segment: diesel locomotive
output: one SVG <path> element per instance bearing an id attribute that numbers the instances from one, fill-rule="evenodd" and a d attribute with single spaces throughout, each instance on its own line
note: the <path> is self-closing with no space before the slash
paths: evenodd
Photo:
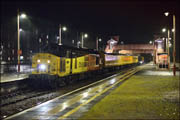
<path id="1" fill-rule="evenodd" d="M 109 71 L 118 70 L 125 66 L 134 65 L 138 64 L 138 63 L 143 61 L 143 58 L 139 56 L 134 56 L 130 55 L 106 53 L 101 51 L 96 51 L 92 49 L 88 49 L 78 48 L 62 45 L 52 44 L 47 47 L 46 47 L 44 52 L 38 53 L 32 56 L 32 70 L 33 68 L 32 74 L 28 77 L 35 83 L 39 83 L 42 85 L 47 85 L 52 87 L 71 83 L 72 81 L 81 79 L 85 78 L 89 76 L 93 76 L 97 74 L 104 74 Z"/>

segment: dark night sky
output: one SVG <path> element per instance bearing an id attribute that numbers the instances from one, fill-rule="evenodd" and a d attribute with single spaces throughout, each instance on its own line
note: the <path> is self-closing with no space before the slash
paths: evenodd
<path id="1" fill-rule="evenodd" d="M 29 1 L 1 0 L 1 16 L 7 19 L 12 16 L 16 16 L 17 8 L 36 18 L 37 17 L 43 19 L 49 20 L 56 23 L 70 24 L 74 27 L 80 31 L 91 32 L 97 35 L 108 36 L 115 35 L 119 35 L 121 40 L 122 40 L 126 43 L 147 43 L 153 39 L 153 34 L 156 33 L 161 32 L 162 27 L 167 24 L 167 18 L 162 14 L 166 11 L 172 12 L 176 14 L 177 20 L 177 27 L 179 24 L 179 13 L 178 2 L 174 0 L 164 1 L 150 1 L 142 0 L 136 1 L 138 0 L 130 1 L 115 1 L 111 0 L 101 1 L 100 0 L 94 1 L 80 1 L 75 0 L 69 1 L 70 0 L 58 1 L 33 1 L 34 0 Z"/>

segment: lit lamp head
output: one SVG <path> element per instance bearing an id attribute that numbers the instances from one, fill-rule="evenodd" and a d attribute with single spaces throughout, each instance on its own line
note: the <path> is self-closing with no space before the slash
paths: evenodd
<path id="1" fill-rule="evenodd" d="M 87 38 L 88 36 L 88 34 L 84 34 L 84 37 Z"/>
<path id="2" fill-rule="evenodd" d="M 166 32 L 166 28 L 164 28 L 163 27 L 162 32 Z"/>
<path id="3" fill-rule="evenodd" d="M 166 17 L 167 16 L 169 15 L 169 12 L 166 12 L 164 13 Z"/>
<path id="4" fill-rule="evenodd" d="M 26 18 L 26 13 L 25 15 L 24 13 L 19 16 L 22 18 Z"/>
<path id="5" fill-rule="evenodd" d="M 65 27 L 62 28 L 63 31 L 67 31 L 67 28 Z"/>

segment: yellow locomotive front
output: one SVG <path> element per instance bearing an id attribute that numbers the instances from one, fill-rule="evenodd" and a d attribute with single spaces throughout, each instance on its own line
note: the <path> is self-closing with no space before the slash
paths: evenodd
<path id="1" fill-rule="evenodd" d="M 60 58 L 54 55 L 47 53 L 37 53 L 39 54 L 35 54 L 32 59 L 32 66 L 33 72 L 32 70 L 32 75 L 45 74 L 52 75 L 56 75 L 58 70 L 59 63 L 58 62 Z"/>

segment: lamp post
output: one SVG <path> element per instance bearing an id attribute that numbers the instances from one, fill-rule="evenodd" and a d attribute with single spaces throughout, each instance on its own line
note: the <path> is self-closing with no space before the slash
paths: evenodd
<path id="1" fill-rule="evenodd" d="M 17 43 L 18 49 L 17 47 L 18 51 L 17 49 L 18 59 L 18 72 L 20 72 L 20 55 L 22 52 L 20 49 L 20 26 L 19 28 L 20 24 L 20 17 L 22 18 L 25 18 L 27 16 L 25 14 L 21 14 L 21 16 L 20 16 L 19 9 L 17 11 Z"/>
<path id="2" fill-rule="evenodd" d="M 99 47 L 99 42 L 103 41 L 102 40 L 102 39 L 97 37 L 96 40 L 96 48 L 98 51 Z"/>
<path id="3" fill-rule="evenodd" d="M 67 29 L 66 27 L 63 27 L 61 26 L 61 24 L 59 25 L 59 45 L 62 45 L 62 35 L 61 35 L 62 30 L 64 31 L 66 31 Z M 62 27 L 62 28 L 61 27 Z M 62 30 L 61 29 L 62 29 Z"/>
<path id="4" fill-rule="evenodd" d="M 88 34 L 86 32 L 85 35 L 82 31 L 82 35 L 81 44 L 81 48 L 85 47 L 84 46 L 84 38 L 87 38 L 88 36 Z"/>
<path id="5" fill-rule="evenodd" d="M 175 45 L 176 41 L 175 43 L 176 37 L 175 35 L 177 34 L 175 34 L 176 30 L 176 25 L 175 21 L 176 23 L 175 18 L 176 20 L 175 15 L 173 15 L 173 73 L 175 77 L 176 75 L 176 57 L 175 59 L 176 55 L 176 49 Z M 166 12 L 164 13 L 166 17 L 167 16 L 169 15 L 169 12 Z"/>
<path id="6" fill-rule="evenodd" d="M 175 34 L 176 30 L 175 23 L 175 15 L 173 15 L 173 31 L 174 29 L 173 36 L 174 39 L 173 44 L 174 42 L 173 47 L 173 73 L 175 77 L 176 75 L 176 57 L 175 59 L 176 55 L 175 42 Z"/>

